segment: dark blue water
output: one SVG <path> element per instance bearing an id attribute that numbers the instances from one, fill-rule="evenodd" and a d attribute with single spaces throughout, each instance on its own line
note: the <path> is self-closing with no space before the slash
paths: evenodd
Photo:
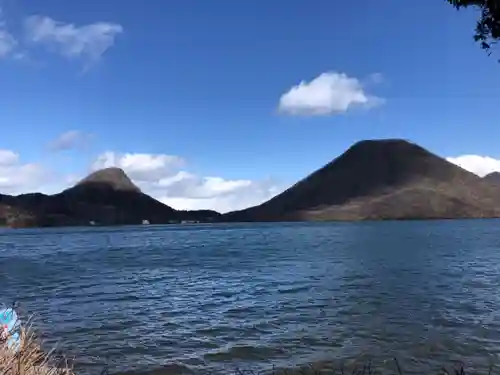
<path id="1" fill-rule="evenodd" d="M 69 356 L 76 356 L 76 366 L 83 373 L 97 373 L 105 363 L 115 372 L 174 374 L 189 370 L 211 370 L 215 373 L 227 374 L 235 369 L 269 370 L 273 367 L 292 367 L 311 363 L 319 367 L 345 360 L 371 360 L 381 365 L 393 366 L 392 358 L 397 357 L 407 372 L 434 370 L 462 360 L 469 369 L 483 370 L 500 360 L 500 220 L 472 220 L 468 221 L 395 222 L 351 224 L 282 224 L 137 227 L 77 229 L 0 230 L 0 272 L 1 298 L 7 302 L 17 299 L 25 311 L 36 314 L 35 324 L 50 347 L 55 344 Z"/>

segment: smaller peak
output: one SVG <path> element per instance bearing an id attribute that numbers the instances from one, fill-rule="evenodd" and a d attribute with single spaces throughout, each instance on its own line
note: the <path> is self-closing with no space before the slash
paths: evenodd
<path id="1" fill-rule="evenodd" d="M 500 183 L 500 172 L 496 171 L 494 171 L 484 176 L 483 179 L 490 182 L 497 184 Z"/>
<path id="2" fill-rule="evenodd" d="M 110 167 L 99 170 L 93 172 L 76 184 L 76 186 L 95 185 L 107 185 L 111 187 L 115 190 L 126 191 L 131 191 L 140 192 L 140 190 L 132 181 L 127 175 L 124 170 L 118 167 Z"/>
<path id="3" fill-rule="evenodd" d="M 496 176 L 500 176 L 500 172 L 499 171 L 496 171 L 492 172 L 488 174 L 485 176 L 483 177 L 486 178 Z"/>

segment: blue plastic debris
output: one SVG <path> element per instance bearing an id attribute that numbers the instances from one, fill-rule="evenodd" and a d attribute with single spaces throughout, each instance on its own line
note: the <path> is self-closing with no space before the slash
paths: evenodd
<path id="1" fill-rule="evenodd" d="M 20 326 L 20 320 L 17 313 L 14 308 L 6 308 L 5 305 L 0 307 L 0 338 L 4 340 L 8 348 L 16 352 L 19 350 L 20 344 L 20 336 L 19 332 Z"/>

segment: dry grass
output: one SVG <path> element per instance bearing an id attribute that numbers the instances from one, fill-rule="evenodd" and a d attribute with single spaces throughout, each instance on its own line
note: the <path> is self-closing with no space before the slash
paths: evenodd
<path id="1" fill-rule="evenodd" d="M 29 324 L 20 328 L 20 347 L 18 352 L 9 349 L 6 344 L 0 344 L 0 375 L 74 375 L 73 369 L 66 360 L 55 360 L 52 352 L 47 354 L 42 351 L 40 344 L 31 325 Z"/>

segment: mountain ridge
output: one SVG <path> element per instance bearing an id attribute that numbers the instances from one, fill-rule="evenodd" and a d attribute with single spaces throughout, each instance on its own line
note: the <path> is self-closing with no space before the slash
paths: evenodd
<path id="1" fill-rule="evenodd" d="M 112 167 L 93 172 L 73 186 L 53 195 L 34 193 L 12 196 L 0 194 L 0 224 L 16 227 L 32 226 L 98 225 L 140 224 L 145 220 L 152 224 L 176 223 L 185 221 L 208 222 L 297 221 L 334 221 L 475 218 L 487 218 L 500 217 L 500 174 L 482 178 L 407 140 L 398 139 L 361 140 L 349 147 L 346 151 L 279 194 L 257 206 L 223 214 L 210 210 L 184 211 L 174 209 L 142 192 L 122 169 Z"/>
<path id="2" fill-rule="evenodd" d="M 211 210 L 176 210 L 144 193 L 135 185 L 121 168 L 106 168 L 91 173 L 73 186 L 53 195 L 38 193 L 23 194 L 15 196 L 0 194 L 0 225 L 15 227 L 75 226 L 98 225 L 132 225 L 146 222 L 150 224 L 166 224 L 186 221 L 205 222 L 215 221 L 221 214 Z"/>
<path id="3" fill-rule="evenodd" d="M 244 210 L 230 212 L 222 216 L 222 220 L 232 221 L 358 220 L 419 219 L 494 217 L 500 217 L 500 191 L 487 181 L 453 164 L 422 147 L 403 139 L 384 139 L 380 140 L 365 140 L 355 143 L 342 154 L 280 194 L 261 204 Z"/>

